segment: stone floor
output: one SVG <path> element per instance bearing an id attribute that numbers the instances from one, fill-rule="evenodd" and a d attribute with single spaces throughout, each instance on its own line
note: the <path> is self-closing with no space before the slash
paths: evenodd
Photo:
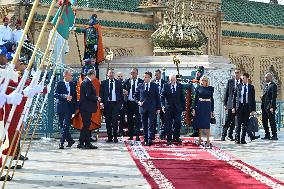
<path id="1" fill-rule="evenodd" d="M 97 143 L 99 150 L 79 150 L 74 147 L 70 149 L 58 150 L 58 142 L 54 140 L 50 140 L 42 139 L 33 143 L 32 149 L 29 155 L 30 160 L 26 162 L 25 167 L 16 173 L 13 181 L 7 183 L 6 188 L 15 189 L 21 188 L 26 189 L 32 188 L 49 189 L 81 188 L 88 189 L 113 189 L 120 188 L 139 189 L 150 188 L 133 161 L 123 143 L 113 144 L 107 144 L 102 139 Z M 284 181 L 284 130 L 279 135 L 280 141 L 266 141 L 260 140 L 250 142 L 246 145 L 236 145 L 232 142 L 227 141 L 225 142 L 215 141 L 213 143 L 232 155 L 280 180 Z"/>

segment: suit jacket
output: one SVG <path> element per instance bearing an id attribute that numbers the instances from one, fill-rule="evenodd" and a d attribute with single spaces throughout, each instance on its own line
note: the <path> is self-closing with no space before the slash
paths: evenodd
<path id="1" fill-rule="evenodd" d="M 154 83 L 149 82 L 150 86 L 150 87 L 149 91 L 146 91 L 145 88 L 145 83 L 140 83 L 137 87 L 135 95 L 135 100 L 138 104 L 139 101 L 145 103 L 141 106 L 139 106 L 139 111 L 140 113 L 144 113 L 148 111 L 152 113 L 157 112 L 155 111 L 160 110 L 161 106 L 160 97 L 158 86 Z"/>
<path id="2" fill-rule="evenodd" d="M 160 95 L 162 93 L 164 86 L 167 82 L 165 80 L 161 79 L 161 83 L 160 90 L 159 89 Z M 153 83 L 156 83 L 156 80 L 152 80 Z"/>
<path id="3" fill-rule="evenodd" d="M 233 79 L 229 79 L 227 83 L 224 99 L 224 106 L 225 106 L 229 109 L 233 109 L 233 100 L 236 86 L 235 88 L 235 78 Z M 241 82 L 242 82 L 241 78 L 240 81 Z"/>
<path id="4" fill-rule="evenodd" d="M 278 107 L 276 107 L 277 89 L 277 85 L 273 82 L 271 82 L 268 86 L 264 88 L 262 100 L 261 107 L 264 110 L 270 110 L 268 109 L 273 108 L 274 110 Z"/>
<path id="5" fill-rule="evenodd" d="M 81 112 L 85 111 L 87 112 L 96 113 L 97 111 L 98 101 L 98 97 L 96 94 L 96 89 L 92 82 L 86 77 L 82 83 L 80 87 L 80 96 L 79 107 Z"/>
<path id="6" fill-rule="evenodd" d="M 74 113 L 75 113 L 77 106 L 77 96 L 76 85 L 75 83 L 71 81 L 69 82 L 70 90 L 70 96 L 72 96 L 72 100 L 70 101 L 67 100 L 66 96 L 68 95 L 68 91 L 66 85 L 64 81 L 59 81 L 57 84 L 55 91 L 55 96 L 57 99 L 57 113 L 63 113 L 71 110 L 72 115 Z"/>
<path id="7" fill-rule="evenodd" d="M 179 112 L 181 112 L 185 111 L 185 98 L 183 89 L 183 85 L 177 82 L 176 91 L 174 94 L 172 92 L 171 85 L 172 84 L 168 83 L 164 85 L 161 96 L 161 100 L 162 106 L 163 106 L 167 109 L 173 109 Z"/>
<path id="8" fill-rule="evenodd" d="M 102 81 L 101 84 L 100 94 L 101 100 L 102 103 L 105 104 L 108 102 L 109 92 L 109 79 Z M 115 87 L 116 99 L 117 102 L 122 104 L 123 102 L 123 89 L 121 81 L 120 81 L 116 79 L 114 79 L 115 83 Z"/>
<path id="9" fill-rule="evenodd" d="M 123 89 L 127 91 L 128 93 L 129 94 L 130 94 L 131 86 L 131 80 L 133 79 L 130 78 L 126 80 L 125 81 L 123 85 Z M 137 88 L 138 86 L 138 85 L 144 82 L 142 79 L 138 78 L 137 79 L 138 83 L 137 84 Z M 128 100 L 128 95 L 127 98 Z"/>
<path id="10" fill-rule="evenodd" d="M 249 84 L 248 85 L 248 99 L 247 99 L 249 107 L 249 111 L 252 112 L 252 111 L 256 111 L 256 107 L 255 94 L 255 89 L 253 85 Z M 241 82 L 237 87 L 234 94 L 234 101 L 233 105 L 234 109 L 238 110 L 239 106 L 240 108 L 240 104 L 241 102 L 240 101 L 242 88 L 243 84 Z"/>

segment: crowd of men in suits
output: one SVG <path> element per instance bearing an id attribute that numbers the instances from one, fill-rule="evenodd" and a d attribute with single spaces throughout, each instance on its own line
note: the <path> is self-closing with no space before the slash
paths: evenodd
<path id="1" fill-rule="evenodd" d="M 154 80 L 151 72 L 145 72 L 142 79 L 138 77 L 138 68 L 133 68 L 128 79 L 123 79 L 123 73 L 118 72 L 116 77 L 113 69 L 109 69 L 106 80 L 101 81 L 100 92 L 98 97 L 96 93 L 96 89 L 92 83 L 96 76 L 95 70 L 89 70 L 80 88 L 80 99 L 78 104 L 81 114 L 83 125 L 80 135 L 78 148 L 96 149 L 98 147 L 91 145 L 89 128 L 91 123 L 91 115 L 98 110 L 98 102 L 104 114 L 108 139 L 105 141 L 109 143 L 113 142 L 117 144 L 119 136 L 125 135 L 124 129 L 127 122 L 129 140 L 133 140 L 140 141 L 140 136 L 143 133 L 145 145 L 152 145 L 156 135 L 158 131 L 162 140 L 167 139 L 168 146 L 175 142 L 181 142 L 180 137 L 181 122 L 182 115 L 185 111 L 186 106 L 183 85 L 177 81 L 176 75 L 170 74 L 168 83 L 161 78 L 161 71 L 156 69 Z M 255 90 L 253 85 L 249 83 L 249 74 L 245 73 L 241 75 L 241 70 L 235 69 L 235 78 L 228 80 L 225 94 L 224 103 L 227 114 L 226 121 L 224 126 L 221 140 L 225 141 L 228 133 L 228 139 L 234 141 L 238 144 L 246 144 L 245 136 L 248 135 L 252 141 L 258 138 L 248 128 L 250 117 L 256 116 L 256 103 Z M 64 74 L 64 80 L 57 83 L 56 96 L 59 100 L 58 104 L 62 108 L 58 111 L 59 119 L 59 123 L 62 129 L 62 136 L 59 148 L 63 149 L 64 140 L 68 143 L 67 147 L 71 147 L 75 143 L 69 132 L 70 122 L 71 117 L 76 108 L 76 91 L 75 84 L 71 83 L 72 77 L 72 73 L 67 70 Z M 266 82 L 263 95 L 261 98 L 262 120 L 266 136 L 261 139 L 277 140 L 277 132 L 275 120 L 275 116 L 277 92 L 277 85 L 272 81 L 273 75 L 268 72 L 265 76 Z M 270 134 L 268 124 L 269 120 L 272 136 Z M 127 114 L 127 121 L 124 119 Z M 235 137 L 232 135 L 235 131 Z M 142 127 L 143 132 L 140 131 Z"/>
<path id="2" fill-rule="evenodd" d="M 253 85 L 249 83 L 249 74 L 245 73 L 241 75 L 241 69 L 236 69 L 234 73 L 234 78 L 229 80 L 226 88 L 224 102 L 225 110 L 227 110 L 227 114 L 225 124 L 223 128 L 222 136 L 221 140 L 225 142 L 228 133 L 228 139 L 238 144 L 247 144 L 245 138 L 247 134 L 249 136 L 251 141 L 260 138 L 260 136 L 255 136 L 249 128 L 250 120 L 252 117 L 256 116 L 256 104 L 255 89 Z M 265 136 L 261 139 L 268 140 L 278 140 L 277 133 L 276 123 L 275 118 L 276 105 L 277 93 L 277 85 L 273 81 L 273 76 L 270 72 L 265 75 L 265 83 L 263 94 L 260 98 L 261 99 L 262 121 L 263 127 L 265 131 Z M 270 123 L 271 131 L 271 135 L 269 130 L 268 122 Z M 235 129 L 235 138 L 233 135 Z"/>

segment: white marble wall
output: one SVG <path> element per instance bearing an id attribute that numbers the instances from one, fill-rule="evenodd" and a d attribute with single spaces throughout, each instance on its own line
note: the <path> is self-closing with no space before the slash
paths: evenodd
<path id="1" fill-rule="evenodd" d="M 190 76 L 196 65 L 205 67 L 206 73 L 210 79 L 210 85 L 214 86 L 215 88 L 214 98 L 215 102 L 215 112 L 216 116 L 217 124 L 212 126 L 211 134 L 216 137 L 220 136 L 225 116 L 224 117 L 223 100 L 224 92 L 226 85 L 227 81 L 231 76 L 231 72 L 235 65 L 230 64 L 228 59 L 218 56 L 212 56 L 202 55 L 200 56 L 180 56 L 180 74 L 184 76 Z M 139 69 L 139 77 L 142 78 L 145 71 L 149 71 L 153 72 L 157 69 L 162 69 L 164 66 L 166 69 L 166 75 L 169 75 L 170 73 L 177 74 L 176 67 L 172 62 L 173 57 L 169 56 L 153 56 L 151 57 L 119 57 L 110 62 L 110 67 L 114 69 L 116 73 L 120 71 L 120 72 L 124 73 L 124 78 L 129 78 L 131 68 L 135 67 Z M 105 78 L 107 67 L 107 63 L 100 65 L 100 78 L 101 80 Z"/>

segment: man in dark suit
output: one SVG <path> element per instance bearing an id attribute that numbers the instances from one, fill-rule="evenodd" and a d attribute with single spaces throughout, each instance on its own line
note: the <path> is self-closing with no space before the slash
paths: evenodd
<path id="1" fill-rule="evenodd" d="M 273 77 L 271 73 L 267 73 L 265 76 L 265 78 L 266 84 L 263 92 L 263 96 L 261 97 L 262 121 L 265 132 L 265 137 L 261 139 L 263 139 L 278 140 L 277 135 L 277 131 L 275 117 L 276 104 L 277 92 L 277 85 L 273 82 L 272 81 Z M 271 129 L 272 135 L 271 139 L 268 125 L 268 121 L 269 121 Z"/>
<path id="2" fill-rule="evenodd" d="M 124 96 L 124 100 L 122 106 L 120 110 L 119 117 L 118 133 L 118 136 L 124 136 L 124 130 L 126 123 L 125 119 L 126 109 L 126 103 L 127 101 L 125 97 Z M 118 72 L 117 75 L 117 81 L 118 79 L 121 83 L 124 88 L 124 79 L 123 74 L 122 72 Z"/>
<path id="3" fill-rule="evenodd" d="M 165 123 L 167 139 L 167 145 L 171 145 L 173 141 L 174 142 L 181 142 L 180 138 L 181 120 L 181 116 L 185 111 L 185 98 L 182 84 L 176 82 L 176 76 L 174 75 L 170 75 L 169 77 L 170 83 L 165 84 L 162 93 L 161 97 L 162 109 L 165 113 Z"/>
<path id="4" fill-rule="evenodd" d="M 77 104 L 77 98 L 76 85 L 72 80 L 72 75 L 71 71 L 65 71 L 64 74 L 64 80 L 58 82 L 56 88 L 55 92 L 55 96 L 58 100 L 57 101 L 57 113 L 59 117 L 59 123 L 61 130 L 61 138 L 59 146 L 59 149 L 64 149 L 64 145 L 65 139 L 68 143 L 67 147 L 71 147 L 75 142 L 72 138 L 70 133 L 69 131 L 71 124 L 71 120 L 72 114 L 74 114 L 76 110 Z"/>
<path id="5" fill-rule="evenodd" d="M 80 87 L 80 96 L 79 107 L 82 119 L 83 125 L 83 126 L 80 133 L 79 143 L 77 147 L 83 149 L 97 149 L 97 147 L 92 145 L 90 141 L 90 133 L 89 129 L 91 124 L 91 121 L 92 113 L 96 113 L 98 104 L 97 104 L 100 99 L 100 97 L 96 96 L 96 89 L 94 85 L 93 84 L 93 80 L 97 79 L 96 78 L 96 71 L 92 69 L 90 69 L 87 73 L 87 75 L 82 83 Z"/>
<path id="6" fill-rule="evenodd" d="M 153 144 L 152 140 L 154 137 L 154 121 L 156 114 L 160 113 L 161 104 L 160 101 L 160 96 L 158 86 L 154 83 L 150 82 L 152 77 L 152 73 L 150 72 L 145 72 L 144 77 L 144 83 L 139 84 L 137 87 L 135 95 L 135 99 L 139 106 L 139 111 L 141 115 L 142 122 L 144 133 L 144 141 L 146 146 L 150 146 Z"/>
<path id="7" fill-rule="evenodd" d="M 164 113 L 161 109 L 160 111 L 160 120 L 158 120 L 158 115 L 155 116 L 155 132 L 158 128 L 158 121 L 160 121 L 160 130 L 158 131 L 160 134 L 160 139 L 165 139 L 165 129 L 164 125 L 165 121 L 164 117 Z M 161 95 L 163 88 L 166 83 L 166 81 L 162 79 L 161 78 L 161 72 L 159 69 L 155 71 L 155 78 L 152 82 L 156 83 L 159 89 L 159 91 L 160 95 Z"/>
<path id="8" fill-rule="evenodd" d="M 107 73 L 108 79 L 101 82 L 100 96 L 102 101 L 101 100 L 101 104 L 104 110 L 104 114 L 105 118 L 108 137 L 107 142 L 112 142 L 117 143 L 118 141 L 117 136 L 118 138 L 118 128 L 119 112 L 122 106 L 123 100 L 123 90 L 122 83 L 113 77 L 115 76 L 114 72 L 111 68 Z"/>
<path id="9" fill-rule="evenodd" d="M 235 114 L 232 113 L 233 105 L 233 98 L 235 90 L 237 87 L 241 82 L 241 70 L 239 69 L 235 69 L 234 74 L 234 78 L 228 80 L 226 89 L 225 93 L 224 102 L 224 107 L 227 112 L 225 124 L 223 127 L 223 130 L 221 140 L 224 142 L 227 135 L 228 131 L 229 128 L 229 133 L 228 138 L 232 141 L 234 141 L 233 134 L 233 132 L 235 128 Z"/>
<path id="10" fill-rule="evenodd" d="M 249 117 L 255 115 L 256 107 L 255 94 L 255 90 L 254 86 L 248 83 L 249 79 L 249 75 L 248 73 L 244 73 L 242 77 L 242 83 L 238 85 L 236 90 L 235 91 L 234 96 L 234 100 L 232 113 L 236 113 L 237 115 L 237 122 L 235 139 L 235 143 L 240 144 L 246 144 L 245 138 L 249 121 Z M 248 133 L 252 140 L 253 136 L 252 133 Z M 242 135 L 241 133 L 242 130 Z"/>
<path id="11" fill-rule="evenodd" d="M 139 78 L 138 77 L 138 70 L 137 68 L 133 68 L 131 71 L 131 78 L 127 79 L 124 83 L 124 94 L 127 100 L 126 105 L 127 122 L 128 126 L 129 140 L 133 140 L 133 138 L 136 134 L 136 141 L 138 141 L 140 140 L 139 136 L 141 125 L 141 116 L 139 112 L 139 107 L 137 103 L 135 101 L 135 93 L 138 85 L 144 82 L 143 81 L 143 80 Z"/>

